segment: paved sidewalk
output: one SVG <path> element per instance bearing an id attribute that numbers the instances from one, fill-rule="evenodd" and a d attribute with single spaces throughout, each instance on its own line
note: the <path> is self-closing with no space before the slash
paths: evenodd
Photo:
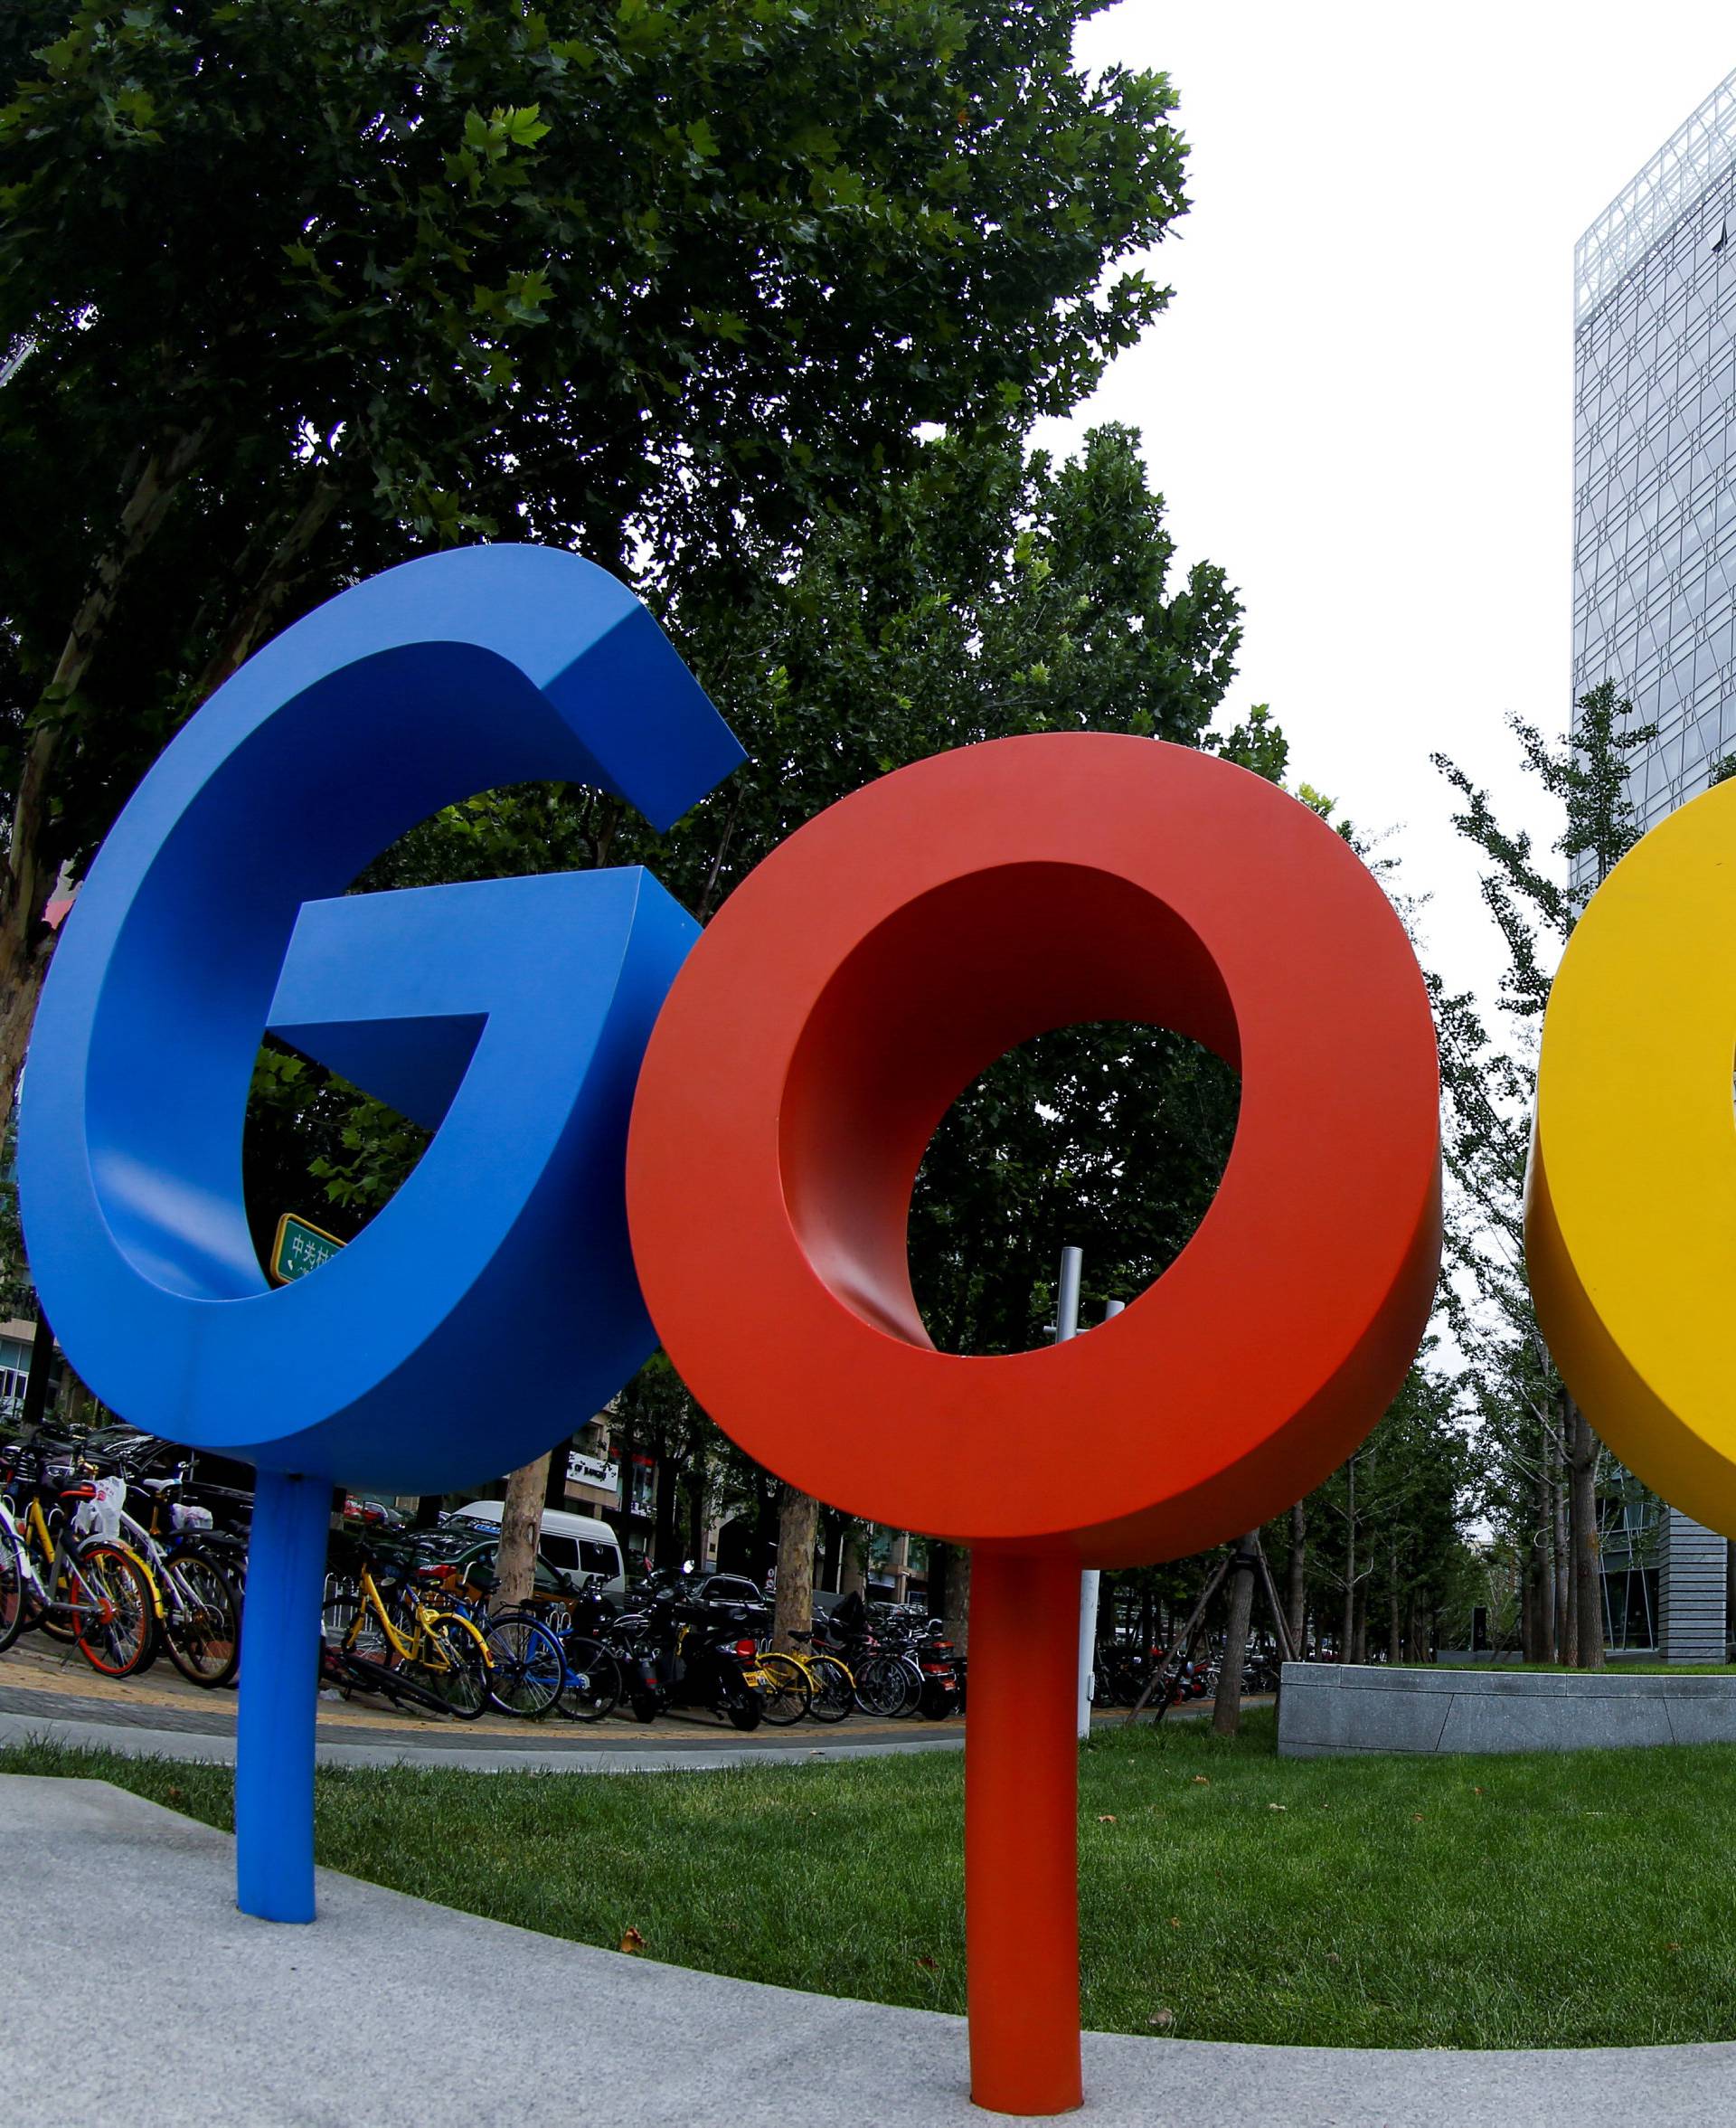
<path id="1" fill-rule="evenodd" d="M 712 1715 L 672 1709 L 649 1726 L 623 1712 L 591 1725 L 557 1716 L 532 1723 L 490 1714 L 473 1723 L 373 1700 L 321 1696 L 316 1753 L 322 1763 L 355 1765 L 410 1764 L 486 1771 L 643 1771 L 679 1765 L 701 1770 L 773 1759 L 791 1761 L 894 1754 L 961 1745 L 963 1720 L 890 1722 L 854 1717 L 840 1724 L 737 1733 Z M 0 1659 L 0 1746 L 35 1738 L 147 1755 L 233 1764 L 236 1698 L 234 1690 L 203 1691 L 160 1660 L 143 1676 L 119 1680 L 100 1678 L 75 1653 L 31 1639 Z"/>
<path id="2" fill-rule="evenodd" d="M 766 1762 L 804 1764 L 961 1747 L 963 1719 L 890 1721 L 854 1716 L 842 1723 L 736 1732 L 712 1715 L 675 1709 L 645 1726 L 622 1712 L 597 1724 L 576 1723 L 557 1716 L 533 1724 L 490 1715 L 474 1723 L 375 1702 L 321 1698 L 316 1727 L 316 1757 L 324 1764 L 574 1773 L 707 1770 Z M 194 1688 L 161 1660 L 145 1676 L 118 1681 L 99 1677 L 75 1654 L 34 1640 L 18 1644 L 0 1662 L 0 1747 L 38 1739 L 76 1746 L 223 1764 L 233 1764 L 236 1694 Z M 1169 1719 L 1198 1718 L 1212 1712 L 1209 1701 L 1172 1711 Z M 1101 1725 L 1118 1722 L 1124 1710 L 1110 1708 L 1093 1717 Z M 1264 1696 L 1243 1704 L 1269 1704 Z"/>
<path id="3" fill-rule="evenodd" d="M 964 2025 L 955 2019 L 755 1986 L 542 1937 L 321 1871 L 319 1920 L 310 1928 L 271 1926 L 234 1911 L 231 1839 L 102 1783 L 0 1778 L 0 1833 L 14 1911 L 51 1916 L 54 1955 L 17 1960 L 0 2047 L 7 2088 L 36 2091 L 64 2128 L 473 2128 L 505 2116 L 522 2128 L 962 2128 L 994 2118 L 968 2105 Z M 1316 2128 L 1579 2128 L 1589 2119 L 1634 2119 L 1651 2128 L 1695 2128 L 1736 2115 L 1736 2045 L 1543 2053 L 1405 2053 L 1242 2047 L 1090 2035 L 1085 2047 L 1088 2128 L 1188 2128 L 1214 2118 Z M 101 2009 L 99 2037 L 69 2044 L 67 1975 Z"/>

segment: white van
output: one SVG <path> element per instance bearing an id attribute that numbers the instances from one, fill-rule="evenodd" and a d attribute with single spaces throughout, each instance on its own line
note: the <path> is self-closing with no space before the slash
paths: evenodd
<path id="1" fill-rule="evenodd" d="M 601 1519 L 555 1509 L 544 1509 L 540 1551 L 546 1563 L 570 1580 L 576 1590 L 581 1577 L 605 1575 L 602 1593 L 615 1599 L 624 1595 L 626 1587 L 624 1565 L 618 1537 L 609 1524 Z M 501 1523 L 504 1502 L 478 1499 L 457 1510 L 458 1518 L 497 1531 Z"/>

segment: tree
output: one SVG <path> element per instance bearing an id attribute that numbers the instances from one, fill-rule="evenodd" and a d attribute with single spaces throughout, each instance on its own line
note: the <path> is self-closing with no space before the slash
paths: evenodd
<path id="1" fill-rule="evenodd" d="M 1307 1499 L 1307 1578 L 1327 1601 L 1338 1660 L 1363 1661 L 1382 1613 L 1387 1660 L 1420 1660 L 1429 1644 L 1429 1624 L 1456 1584 L 1473 1501 L 1471 1450 L 1457 1404 L 1457 1383 L 1434 1367 L 1432 1347 L 1427 1346 L 1381 1422 L 1348 1461 Z"/>
<path id="2" fill-rule="evenodd" d="M 60 868 L 81 869 L 138 775 L 192 707 L 267 635 L 357 575 L 453 539 L 511 535 L 573 546 L 674 601 L 703 583 L 720 609 L 772 580 L 820 513 L 911 459 L 924 423 L 959 429 L 1065 411 L 1165 300 L 1130 260 L 1180 213 L 1183 155 L 1164 78 L 1114 70 L 1095 80 L 1071 64 L 1071 33 L 1099 0 L 1038 0 L 963 14 L 943 2 L 556 0 L 539 9 L 371 0 L 285 0 L 273 7 L 184 0 L 13 0 L 0 23 L 0 456 L 7 520 L 33 529 L 10 557 L 0 635 L 0 772 L 9 824 L 0 894 L 0 1101 L 9 1101 L 52 941 L 42 912 Z"/>
<path id="3" fill-rule="evenodd" d="M 807 1633 L 813 1616 L 814 1556 L 819 1513 L 818 1501 L 786 1483 L 780 1490 L 778 1563 L 773 1627 L 774 1646 L 788 1652 L 796 1645 L 794 1635 Z"/>
<path id="4" fill-rule="evenodd" d="M 501 1611 L 516 1609 L 529 1601 L 534 1587 L 535 1556 L 539 1540 L 551 1456 L 547 1453 L 510 1474 L 501 1516 L 494 1607 Z"/>
<path id="5" fill-rule="evenodd" d="M 1255 1574 L 1254 1565 L 1260 1534 L 1258 1530 L 1248 1533 L 1239 1543 L 1229 1578 L 1229 1600 L 1223 1653 L 1215 1697 L 1212 1724 L 1214 1734 L 1231 1736 L 1239 1733 L 1245 1649 L 1252 1614 Z"/>
<path id="6" fill-rule="evenodd" d="M 1527 768 L 1566 814 L 1564 830 L 1551 847 L 1565 863 L 1565 882 L 1541 867 L 1530 835 L 1504 828 L 1485 793 L 1444 754 L 1432 757 L 1463 802 L 1453 823 L 1486 856 L 1480 891 L 1508 951 L 1498 1003 L 1505 1029 L 1492 1036 L 1470 998 L 1435 988 L 1446 1102 L 1445 1156 L 1457 1213 L 1448 1223 L 1450 1263 L 1461 1283 L 1448 1291 L 1454 1331 L 1478 1375 L 1477 1395 L 1495 1450 L 1495 1499 L 1519 1533 L 1526 1567 L 1527 1652 L 1557 1640 L 1567 1663 L 1601 1669 L 1605 1635 L 1598 1549 L 1597 1482 L 1601 1445 L 1547 1355 L 1524 1274 L 1524 1185 L 1535 1086 L 1536 1040 L 1557 957 L 1592 894 L 1639 835 L 1627 785 L 1628 759 L 1656 738 L 1656 725 L 1633 725 L 1631 706 L 1607 680 L 1580 697 L 1567 746 L 1552 748 L 1533 725 L 1511 720 Z M 1550 1570 L 1551 1555 L 1561 1564 L 1559 1582 Z"/>

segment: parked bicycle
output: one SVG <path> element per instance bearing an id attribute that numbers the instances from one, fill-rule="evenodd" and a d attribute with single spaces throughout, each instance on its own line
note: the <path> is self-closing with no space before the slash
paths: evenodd
<path id="1" fill-rule="evenodd" d="M 132 1676 L 146 1666 L 156 1652 L 160 1599 L 146 1563 L 117 1539 L 80 1534 L 74 1525 L 78 1509 L 97 1499 L 96 1484 L 40 1444 L 16 1444 L 5 1460 L 0 1498 L 0 1649 L 10 1645 L 24 1630 L 39 1625 L 51 1635 L 72 1642 L 93 1669 L 112 1679 Z"/>
<path id="2" fill-rule="evenodd" d="M 344 1679 L 338 1688 L 376 1690 L 467 1719 L 479 1718 L 488 1700 L 491 1660 L 484 1635 L 470 1619 L 430 1602 L 416 1584 L 424 1575 L 410 1560 L 358 1546 L 356 1580 L 330 1588 L 322 1611 L 323 1640 L 336 1659 Z"/>

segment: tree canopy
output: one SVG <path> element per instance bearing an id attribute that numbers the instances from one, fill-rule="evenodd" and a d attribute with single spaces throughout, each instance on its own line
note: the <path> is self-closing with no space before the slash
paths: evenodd
<path id="1" fill-rule="evenodd" d="M 1631 706 L 1607 680 L 1580 697 L 1566 745 L 1553 746 L 1522 719 L 1513 723 L 1525 764 L 1543 790 L 1564 808 L 1564 826 L 1552 846 L 1568 873 L 1563 883 L 1540 859 L 1529 834 L 1503 826 L 1486 794 L 1444 754 L 1433 757 L 1461 801 L 1453 823 L 1484 859 L 1480 890 L 1507 951 L 1495 1025 L 1470 997 L 1433 985 L 1442 1064 L 1448 1276 L 1442 1291 L 1480 1431 L 1484 1510 L 1524 1564 L 1524 1639 L 1527 1653 L 1600 1667 L 1604 1641 L 1596 1495 L 1601 1447 L 1555 1369 L 1537 1323 L 1524 1263 L 1524 1198 L 1536 1083 L 1536 1045 L 1558 955 L 1592 894 L 1640 834 L 1626 780 L 1629 759 L 1656 738 L 1656 726 L 1635 724 Z"/>
<path id="2" fill-rule="evenodd" d="M 821 509 L 911 460 L 925 423 L 961 431 L 1069 408 L 1165 299 L 1133 260 L 1182 210 L 1183 149 L 1162 76 L 1073 66 L 1071 33 L 1099 0 L 1024 0 L 996 7 L 872 0 L 552 0 L 544 6 L 400 0 L 13 0 L 0 22 L 0 499 L 30 540 L 13 543 L 0 608 L 0 774 L 11 822 L 0 903 L 0 1072 L 14 1079 L 49 944 L 42 913 L 61 864 L 82 865 L 145 766 L 191 708 L 265 636 L 354 577 L 438 544 L 487 535 L 570 544 L 672 601 L 703 578 L 738 601 L 788 556 Z"/>

